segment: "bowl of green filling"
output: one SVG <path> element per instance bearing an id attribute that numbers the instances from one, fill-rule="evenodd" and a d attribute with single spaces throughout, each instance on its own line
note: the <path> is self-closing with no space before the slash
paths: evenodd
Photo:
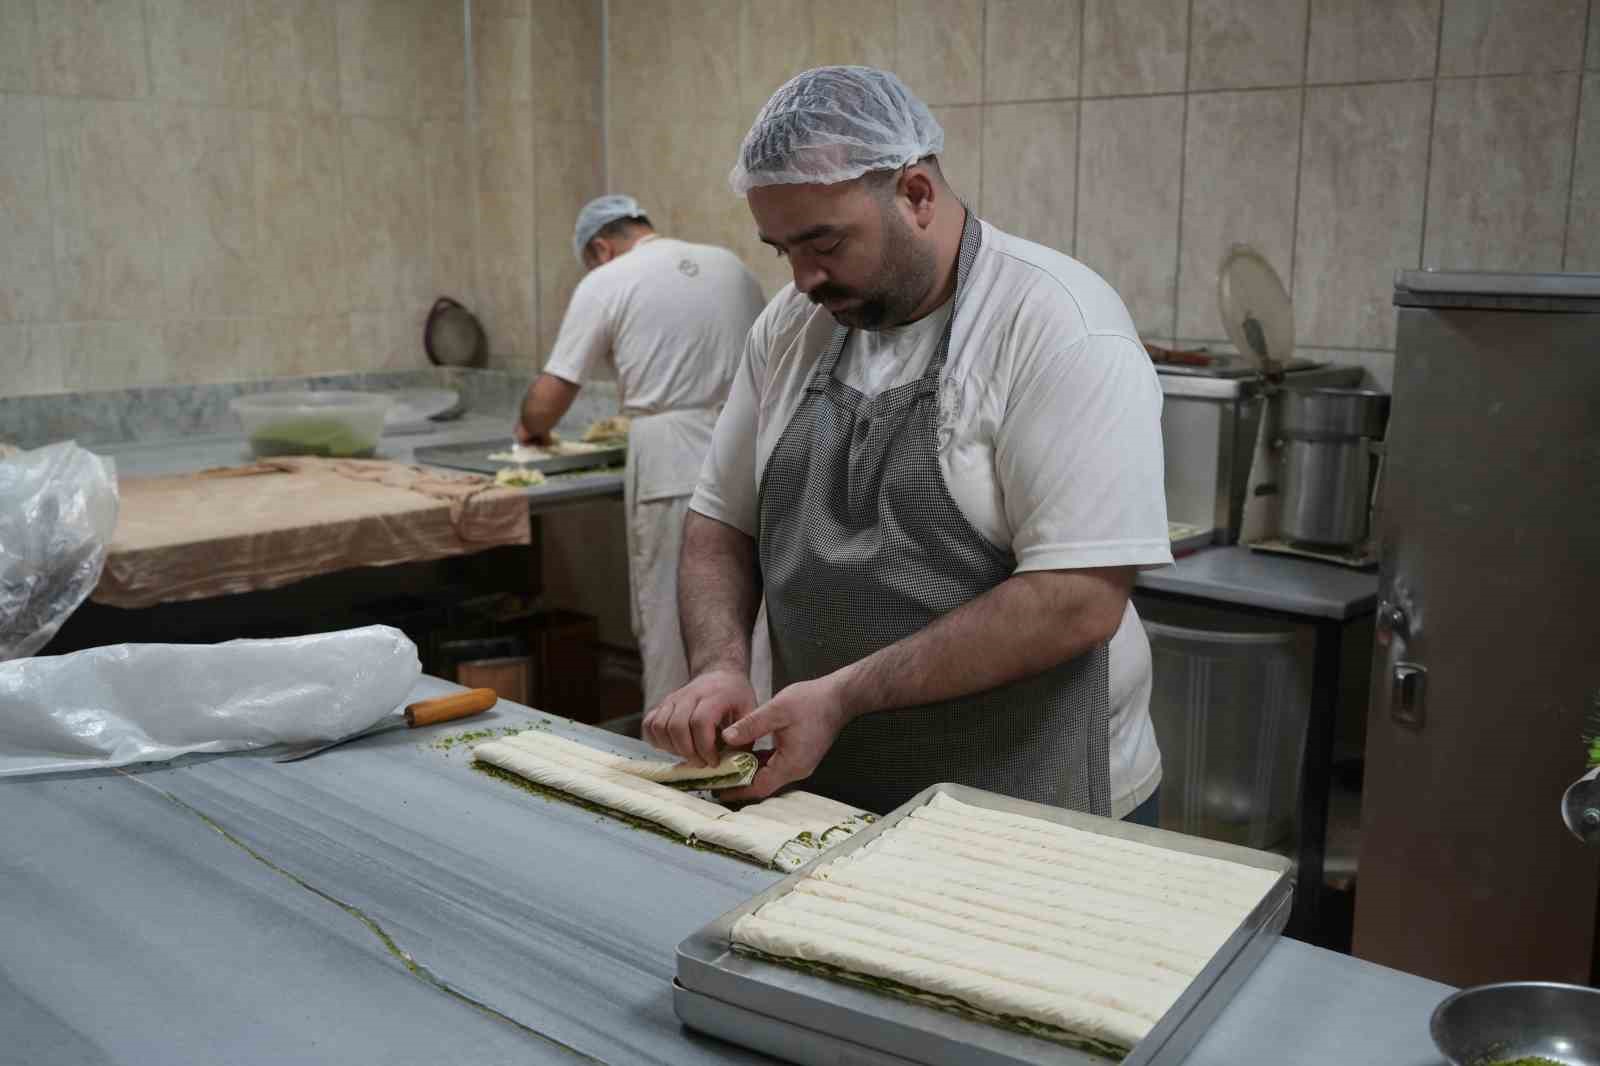
<path id="1" fill-rule="evenodd" d="M 1433 1040 L 1444 1057 L 1455 1066 L 1600 1066 L 1600 989 L 1550 982 L 1511 982 L 1465 988 L 1443 1001 L 1433 1013 L 1430 1026 Z"/>
<path id="2" fill-rule="evenodd" d="M 391 400 L 386 396 L 352 391 L 326 390 L 272 392 L 239 396 L 230 404 L 241 419 L 254 456 L 314 456 L 336 458 L 365 458 L 375 454 Z"/>

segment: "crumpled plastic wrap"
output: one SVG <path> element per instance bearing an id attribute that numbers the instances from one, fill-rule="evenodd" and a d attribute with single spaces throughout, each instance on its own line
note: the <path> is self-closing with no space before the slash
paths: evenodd
<path id="1" fill-rule="evenodd" d="M 396 628 L 377 625 L 323 634 L 266 640 L 240 640 L 210 645 L 126 644 L 0 663 L 0 776 L 95 769 L 170 759 L 187 753 L 250 750 L 278 744 L 333 739 L 364 729 L 404 703 L 421 672 L 415 644 Z"/>
<path id="2" fill-rule="evenodd" d="M 118 489 L 113 461 L 87 451 L 70 441 L 0 458 L 0 661 L 32 655 L 45 645 L 97 585 L 117 521 Z"/>

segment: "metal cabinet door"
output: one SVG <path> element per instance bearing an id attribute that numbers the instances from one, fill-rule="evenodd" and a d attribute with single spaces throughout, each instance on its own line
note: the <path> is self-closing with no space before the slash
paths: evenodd
<path id="1" fill-rule="evenodd" d="M 1581 726 L 1600 674 L 1600 315 L 1401 308 L 1393 406 L 1379 522 L 1384 563 L 1368 737 L 1354 951 L 1363 958 L 1453 984 L 1531 978 L 1589 982 L 1594 953 L 1600 855 L 1567 834 L 1559 815 L 1560 796 L 1582 767 Z M 1384 643 L 1383 603 L 1399 606 L 1391 641 Z"/>

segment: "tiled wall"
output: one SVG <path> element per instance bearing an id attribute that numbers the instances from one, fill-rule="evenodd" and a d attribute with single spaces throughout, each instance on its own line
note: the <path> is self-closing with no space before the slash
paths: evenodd
<path id="1" fill-rule="evenodd" d="M 481 312 L 498 366 L 534 366 L 578 275 L 568 237 L 574 212 L 601 184 L 599 0 L 474 0 L 470 61 L 463 0 L 0 0 L 0 395 L 426 366 L 419 332 L 434 296 L 449 293 Z"/>
<path id="2" fill-rule="evenodd" d="M 608 0 L 609 185 L 638 195 L 666 228 L 683 236 L 728 244 L 746 256 L 770 293 L 788 279 L 783 265 L 754 241 L 747 211 L 724 184 L 740 138 L 768 93 L 795 71 L 823 63 L 861 62 L 892 67 L 933 107 L 947 134 L 945 169 L 958 193 L 999 226 L 1078 256 L 1118 287 L 1148 340 L 1218 343 L 1215 271 L 1231 242 L 1251 242 L 1271 260 L 1293 294 L 1302 353 L 1366 365 L 1386 384 L 1393 369 L 1392 273 L 1400 267 L 1600 271 L 1600 0 L 666 0 Z"/>

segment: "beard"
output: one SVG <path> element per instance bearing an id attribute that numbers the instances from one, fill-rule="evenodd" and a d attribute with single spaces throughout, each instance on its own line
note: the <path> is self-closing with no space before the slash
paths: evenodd
<path id="1" fill-rule="evenodd" d="M 933 286 L 937 272 L 936 252 L 919 244 L 910 226 L 887 204 L 883 207 L 884 241 L 878 269 L 879 283 L 871 289 L 859 289 L 830 282 L 816 287 L 807 295 L 816 304 L 853 300 L 853 306 L 830 312 L 837 322 L 850 328 L 874 331 L 899 326 L 910 320 Z"/>

